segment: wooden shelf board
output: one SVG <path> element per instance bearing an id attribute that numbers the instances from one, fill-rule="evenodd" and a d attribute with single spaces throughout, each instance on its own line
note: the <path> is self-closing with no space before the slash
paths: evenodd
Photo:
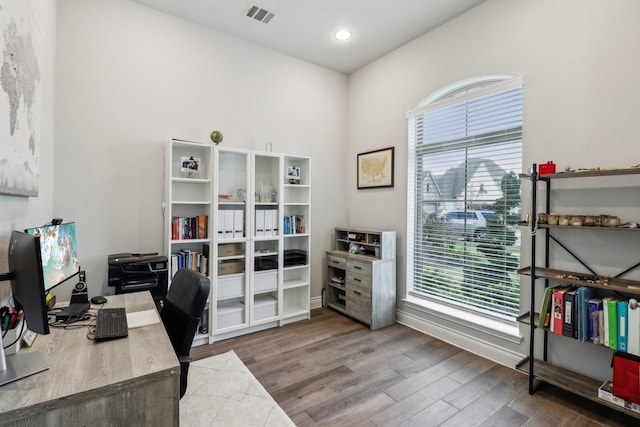
<path id="1" fill-rule="evenodd" d="M 571 229 L 594 230 L 618 231 L 629 232 L 640 232 L 640 228 L 620 227 L 589 226 L 574 226 L 539 224 L 536 228 L 551 229 Z M 524 227 L 529 227 L 529 223 L 525 221 L 520 221 L 517 225 Z"/>
<path id="2" fill-rule="evenodd" d="M 631 175 L 640 174 L 640 168 L 623 168 L 621 169 L 591 170 L 586 170 L 570 172 L 560 172 L 553 174 L 538 175 L 540 179 L 550 179 L 571 178 L 594 177 L 610 176 Z M 530 178 L 531 174 L 521 174 L 520 177 L 525 178 Z"/>
<path id="3" fill-rule="evenodd" d="M 615 278 L 610 278 L 588 274 L 540 267 L 535 267 L 536 278 L 560 281 L 566 283 L 581 286 L 585 286 L 609 290 L 619 292 L 635 294 L 640 294 L 640 281 Z M 519 274 L 531 276 L 531 267 L 525 267 L 517 271 Z"/>
<path id="4" fill-rule="evenodd" d="M 331 308 L 342 313 L 346 313 L 346 309 L 344 305 L 341 305 L 337 303 L 328 303 L 327 305 Z"/>
<path id="5" fill-rule="evenodd" d="M 530 312 L 526 312 L 519 315 L 516 319 L 517 322 L 523 324 L 530 325 Z M 536 312 L 534 314 L 534 326 L 538 324 L 540 314 Z"/>
<path id="6" fill-rule="evenodd" d="M 640 419 L 640 414 L 626 409 L 622 407 L 606 401 L 598 397 L 598 390 L 603 382 L 557 366 L 536 359 L 534 362 L 534 377 L 537 379 L 590 400 Z M 528 369 L 529 365 L 528 359 L 517 366 L 517 369 L 529 375 Z"/>

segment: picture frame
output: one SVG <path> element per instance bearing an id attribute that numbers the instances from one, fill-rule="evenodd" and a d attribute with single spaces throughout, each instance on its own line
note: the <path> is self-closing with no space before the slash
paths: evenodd
<path id="1" fill-rule="evenodd" d="M 299 182 L 300 180 L 300 168 L 296 166 L 287 166 L 287 170 L 286 177 L 288 179 L 288 183 L 291 184 L 295 184 Z"/>
<path id="2" fill-rule="evenodd" d="M 200 170 L 201 159 L 193 156 L 182 156 L 180 162 L 180 171 L 184 173 L 188 173 L 189 178 L 190 177 L 196 174 L 199 174 Z"/>
<path id="3" fill-rule="evenodd" d="M 394 187 L 394 152 L 395 146 L 357 154 L 357 189 L 383 188 Z"/>

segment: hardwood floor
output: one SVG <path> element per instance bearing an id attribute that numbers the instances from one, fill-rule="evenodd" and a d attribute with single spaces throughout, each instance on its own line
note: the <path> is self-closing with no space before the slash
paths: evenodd
<path id="1" fill-rule="evenodd" d="M 528 426 L 639 426 L 638 420 L 547 385 L 542 386 L 533 396 L 527 393 L 527 377 L 521 373 L 465 351 L 427 335 L 399 324 L 372 332 L 366 326 L 328 309 L 312 310 L 312 319 L 192 349 L 191 354 L 195 360 L 233 350 L 298 426 Z"/>

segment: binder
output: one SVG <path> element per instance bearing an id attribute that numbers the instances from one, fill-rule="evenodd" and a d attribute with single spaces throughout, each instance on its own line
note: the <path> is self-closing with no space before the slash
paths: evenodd
<path id="1" fill-rule="evenodd" d="M 617 302 L 618 328 L 617 343 L 618 341 L 618 350 L 623 352 L 627 352 L 627 338 L 628 330 L 627 332 L 628 318 L 628 301 L 621 300 Z"/>
<path id="2" fill-rule="evenodd" d="M 270 209 L 264 211 L 264 235 L 267 236 L 272 236 L 273 234 L 273 215 L 274 211 Z"/>
<path id="3" fill-rule="evenodd" d="M 578 337 L 581 341 L 585 342 L 590 339 L 589 328 L 589 307 L 588 309 L 589 302 L 593 297 L 594 289 L 589 287 L 581 287 L 578 291 L 579 297 L 580 295 L 578 309 L 579 309 L 578 322 L 579 320 Z M 601 308 L 601 302 L 600 305 Z"/>
<path id="4" fill-rule="evenodd" d="M 587 313 L 589 320 L 588 335 L 589 339 L 592 343 L 596 344 L 600 342 L 600 329 L 599 320 L 600 316 L 598 313 L 602 311 L 602 307 L 603 303 L 601 298 L 593 298 L 588 301 L 588 309 Z"/>
<path id="5" fill-rule="evenodd" d="M 233 238 L 234 232 L 234 210 L 224 210 L 225 219 L 224 228 L 224 233 L 225 239 L 229 239 Z"/>
<path id="6" fill-rule="evenodd" d="M 553 293 L 556 288 L 548 287 L 545 291 L 539 317 L 538 324 L 538 328 L 544 328 L 549 327 L 550 323 L 551 313 L 551 301 Z"/>
<path id="7" fill-rule="evenodd" d="M 640 307 L 638 304 L 636 299 L 630 299 L 628 307 L 627 352 L 640 356 Z"/>
<path id="8" fill-rule="evenodd" d="M 279 226 L 280 222 L 279 213 L 278 209 L 273 211 L 272 219 L 272 223 L 273 235 L 275 236 L 279 235 Z"/>
<path id="9" fill-rule="evenodd" d="M 238 209 L 233 211 L 234 213 L 234 229 L 233 236 L 235 239 L 244 238 L 244 211 L 239 209 Z"/>
<path id="10" fill-rule="evenodd" d="M 255 211 L 256 215 L 255 216 L 256 237 L 263 237 L 265 234 L 264 230 L 265 228 L 265 210 L 261 209 Z"/>
<path id="11" fill-rule="evenodd" d="M 225 237 L 225 215 L 224 210 L 219 209 L 218 212 L 218 216 L 217 221 L 218 219 L 217 229 L 218 239 L 224 239 Z"/>
<path id="12" fill-rule="evenodd" d="M 563 314 L 563 318 L 562 335 L 569 337 L 574 337 L 575 329 L 575 304 L 576 290 L 573 288 L 565 292 L 563 304 L 564 304 Z"/>
<path id="13" fill-rule="evenodd" d="M 617 304 L 618 298 L 612 297 L 607 299 L 608 313 L 607 317 L 608 321 L 609 341 L 609 347 L 614 350 L 618 349 L 617 341 L 618 335 L 618 325 L 617 308 Z"/>
<path id="14" fill-rule="evenodd" d="M 564 318 L 563 314 L 564 306 L 564 294 L 572 287 L 564 287 L 562 288 L 556 288 L 553 293 L 552 315 L 552 319 L 551 324 L 553 332 L 559 335 L 563 335 L 563 322 Z"/>

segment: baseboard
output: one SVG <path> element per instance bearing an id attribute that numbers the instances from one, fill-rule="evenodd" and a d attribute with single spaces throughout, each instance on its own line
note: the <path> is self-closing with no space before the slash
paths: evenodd
<path id="1" fill-rule="evenodd" d="M 498 346 L 494 342 L 490 342 L 461 332 L 413 315 L 409 313 L 397 310 L 397 322 L 456 346 L 505 366 L 513 368 L 521 362 L 526 356 Z"/>
<path id="2" fill-rule="evenodd" d="M 320 296 L 316 297 L 312 297 L 310 300 L 310 309 L 317 309 L 322 307 L 322 297 Z"/>

